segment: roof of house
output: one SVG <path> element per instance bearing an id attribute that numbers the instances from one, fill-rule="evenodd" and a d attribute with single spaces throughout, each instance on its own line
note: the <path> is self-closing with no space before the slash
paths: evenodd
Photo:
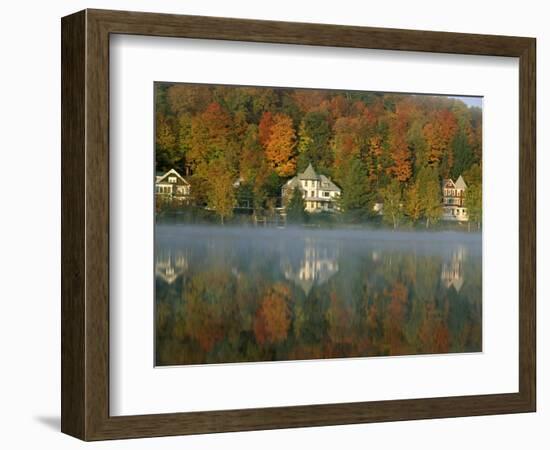
<path id="1" fill-rule="evenodd" d="M 467 187 L 467 185 L 464 180 L 461 174 L 456 181 L 456 182 L 449 178 L 450 179 L 444 179 L 443 181 L 443 185 L 444 187 L 447 183 L 451 183 L 456 189 L 466 189 Z"/>
<path id="2" fill-rule="evenodd" d="M 466 189 L 467 187 L 467 186 L 461 174 L 455 183 L 456 188 L 459 189 Z"/>
<path id="3" fill-rule="evenodd" d="M 315 180 L 320 181 L 322 190 L 331 191 L 336 191 L 340 192 L 341 190 L 332 180 L 324 175 L 317 174 L 310 163 L 304 172 L 288 180 L 284 186 L 284 189 L 292 189 L 296 187 L 300 187 L 298 180 Z"/>
<path id="4" fill-rule="evenodd" d="M 169 175 L 174 175 L 178 177 L 180 179 L 186 184 L 190 184 L 174 169 L 172 169 L 160 176 L 158 174 L 156 177 L 156 182 L 158 183 L 165 179 Z"/>
<path id="5" fill-rule="evenodd" d="M 298 174 L 298 179 L 303 180 L 320 180 L 319 176 L 315 171 L 310 163 L 304 172 L 300 174 Z"/>
<path id="6" fill-rule="evenodd" d="M 287 181 L 283 187 L 283 189 L 294 189 L 295 187 L 299 187 L 298 178 L 299 177 L 295 176 Z"/>
<path id="7" fill-rule="evenodd" d="M 321 185 L 321 186 L 324 190 L 335 191 L 341 191 L 341 189 L 329 178 L 324 175 L 320 175 Z"/>

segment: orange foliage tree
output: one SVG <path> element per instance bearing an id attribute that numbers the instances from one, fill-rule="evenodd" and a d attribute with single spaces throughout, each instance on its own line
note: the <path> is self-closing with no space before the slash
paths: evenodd
<path id="1" fill-rule="evenodd" d="M 260 143 L 265 150 L 270 140 L 271 136 L 271 131 L 273 124 L 273 114 L 269 111 L 265 111 L 262 116 L 258 126 L 258 138 Z"/>
<path id="2" fill-rule="evenodd" d="M 286 177 L 293 175 L 296 170 L 296 159 L 295 155 L 296 135 L 293 125 L 292 119 L 288 115 L 280 113 L 273 116 L 273 123 L 265 151 L 265 155 L 271 166 L 279 176 Z"/>
<path id="3" fill-rule="evenodd" d="M 443 176 L 448 177 L 453 164 L 453 155 L 451 143 L 457 131 L 458 127 L 457 121 L 453 113 L 446 109 L 435 111 L 432 119 L 425 125 L 423 130 L 428 149 L 428 165 L 440 167 L 440 171 Z"/>
<path id="4" fill-rule="evenodd" d="M 408 181 L 412 175 L 412 168 L 411 153 L 407 142 L 408 118 L 407 110 L 398 107 L 396 112 L 392 117 L 390 121 L 389 136 L 389 141 L 390 151 L 393 163 L 390 169 L 397 180 L 402 183 Z"/>

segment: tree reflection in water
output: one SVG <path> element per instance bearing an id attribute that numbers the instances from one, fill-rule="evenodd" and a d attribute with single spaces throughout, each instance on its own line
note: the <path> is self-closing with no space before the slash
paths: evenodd
<path id="1" fill-rule="evenodd" d="M 482 282 L 481 263 L 481 235 L 475 234 L 285 229 L 281 230 L 156 225 L 156 365 L 170 365 L 331 358 L 481 351 Z"/>

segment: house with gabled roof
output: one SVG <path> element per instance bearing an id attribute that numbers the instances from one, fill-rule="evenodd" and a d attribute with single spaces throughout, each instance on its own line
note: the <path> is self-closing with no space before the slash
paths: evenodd
<path id="1" fill-rule="evenodd" d="M 155 194 L 158 199 L 167 200 L 175 200 L 187 202 L 190 198 L 191 192 L 191 186 L 189 182 L 178 173 L 174 168 L 164 173 L 157 173 L 155 181 Z"/>
<path id="2" fill-rule="evenodd" d="M 468 220 L 468 213 L 465 204 L 465 195 L 467 188 L 467 186 L 461 174 L 455 182 L 451 179 L 444 179 L 442 188 L 443 194 L 443 209 L 442 220 L 455 221 L 463 222 Z"/>
<path id="3" fill-rule="evenodd" d="M 341 194 L 341 190 L 330 178 L 316 172 L 310 163 L 304 172 L 300 173 L 286 182 L 282 188 L 282 196 L 284 200 L 290 197 L 296 187 L 301 190 L 306 212 L 338 211 L 337 201 Z"/>

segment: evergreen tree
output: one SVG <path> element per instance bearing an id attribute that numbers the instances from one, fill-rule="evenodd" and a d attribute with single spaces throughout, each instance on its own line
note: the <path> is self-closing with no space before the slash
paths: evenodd
<path id="1" fill-rule="evenodd" d="M 363 162 L 357 158 L 352 158 L 346 165 L 346 169 L 343 173 L 341 180 L 341 185 L 342 193 L 338 203 L 341 210 L 349 220 L 357 221 L 371 217 L 375 213 L 373 212 L 374 200 L 374 193 L 370 188 L 367 171 Z"/>
<path id="2" fill-rule="evenodd" d="M 468 137 L 465 130 L 461 130 L 453 139 L 452 145 L 454 157 L 454 165 L 451 174 L 453 179 L 455 180 L 467 170 L 474 162 L 474 154 L 471 146 L 468 141 Z"/>
<path id="3" fill-rule="evenodd" d="M 286 209 L 288 223 L 295 224 L 300 224 L 306 222 L 307 214 L 305 210 L 305 205 L 302 192 L 299 187 L 295 187 L 290 196 L 288 202 Z"/>
<path id="4" fill-rule="evenodd" d="M 478 230 L 481 226 L 482 218 L 482 171 L 480 166 L 474 163 L 468 170 L 464 172 L 464 178 L 467 185 L 465 196 L 465 205 L 468 211 L 469 225 L 470 230 L 470 223 L 476 223 Z"/>
<path id="5" fill-rule="evenodd" d="M 429 228 L 430 224 L 436 224 L 441 217 L 442 213 L 442 200 L 441 187 L 437 171 L 437 168 L 428 166 L 421 169 L 418 175 L 419 190 L 421 201 L 421 207 L 423 215 L 426 220 L 426 228 Z"/>
<path id="6" fill-rule="evenodd" d="M 178 170 L 180 170 L 183 176 L 185 173 L 185 167 L 187 164 L 187 157 L 188 153 L 191 148 L 192 138 L 192 116 L 188 112 L 177 117 L 177 133 L 175 147 L 175 163 Z"/>
<path id="7" fill-rule="evenodd" d="M 309 112 L 303 117 L 299 130 L 298 153 L 298 172 L 305 170 L 305 169 L 310 162 L 318 170 L 325 172 L 330 168 L 333 162 L 332 152 L 329 143 L 331 135 L 331 131 L 326 113 L 317 112 Z"/>
<path id="8" fill-rule="evenodd" d="M 418 173 L 419 169 L 428 164 L 427 144 L 423 132 L 423 124 L 421 120 L 414 120 L 407 132 L 407 140 L 411 150 L 413 160 L 414 158 L 415 173 Z"/>
<path id="9" fill-rule="evenodd" d="M 156 131 L 155 154 L 156 170 L 165 171 L 174 168 L 176 156 L 175 158 L 176 139 L 171 118 L 162 114 L 157 114 L 156 121 Z"/>

